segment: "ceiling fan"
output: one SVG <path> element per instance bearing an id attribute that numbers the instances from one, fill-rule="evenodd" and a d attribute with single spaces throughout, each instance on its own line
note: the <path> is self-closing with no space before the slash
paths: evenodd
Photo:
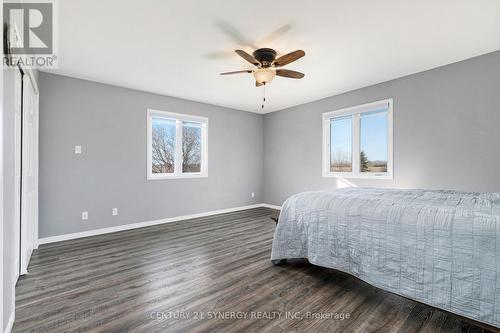
<path id="1" fill-rule="evenodd" d="M 244 59 L 256 67 L 255 69 L 226 72 L 219 74 L 221 75 L 225 75 L 245 73 L 253 74 L 255 78 L 257 87 L 265 85 L 273 80 L 275 76 L 279 76 L 296 79 L 300 79 L 304 77 L 303 73 L 291 70 L 280 68 L 305 56 L 305 52 L 302 50 L 297 50 L 282 56 L 276 59 L 277 53 L 275 50 L 268 48 L 261 48 L 254 51 L 252 55 L 242 50 L 235 50 L 236 53 Z"/>

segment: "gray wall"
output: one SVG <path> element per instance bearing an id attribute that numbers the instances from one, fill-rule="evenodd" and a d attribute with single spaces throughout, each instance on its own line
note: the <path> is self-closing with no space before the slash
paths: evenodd
<path id="1" fill-rule="evenodd" d="M 437 188 L 479 191 L 500 191 L 500 51 L 413 75 L 265 115 L 264 120 L 264 202 L 279 205 L 289 196 L 300 191 L 336 188 L 336 179 L 322 177 L 321 163 L 322 155 L 322 113 L 338 109 L 393 97 L 394 101 L 394 180 L 350 180 L 354 185 L 408 188 Z"/>
<path id="2" fill-rule="evenodd" d="M 478 191 L 500 191 L 500 177 L 498 172 L 500 137 L 500 51 L 479 57 L 262 116 L 254 114 L 45 73 L 40 73 L 40 237 L 45 237 L 263 202 L 279 205 L 290 195 L 301 191 L 334 188 L 338 186 L 337 179 L 321 177 L 321 113 L 392 97 L 394 101 L 394 180 L 350 180 L 354 185 L 408 188 L 439 188 Z M 205 116 L 209 116 L 209 178 L 146 181 L 146 108 Z M 83 155 L 75 155 L 73 147 L 78 144 L 83 145 Z M 80 212 L 89 210 L 89 221 L 81 221 Z M 111 217 L 112 207 L 119 207 L 120 216 Z M 252 191 L 257 195 L 254 199 L 249 198 Z"/>
<path id="3" fill-rule="evenodd" d="M 39 236 L 45 237 L 196 213 L 253 204 L 262 203 L 263 119 L 261 115 L 168 97 L 72 78 L 40 72 L 40 187 Z M 147 108 L 209 117 L 209 178 L 160 180 L 147 180 L 147 135 L 146 121 Z M 74 145 L 82 145 L 82 155 L 74 155 Z M 81 211 L 89 211 L 88 221 L 81 221 Z M 111 216 L 112 207 L 119 208 L 119 216 Z M 251 199 L 251 192 L 255 192 L 255 198 Z"/>

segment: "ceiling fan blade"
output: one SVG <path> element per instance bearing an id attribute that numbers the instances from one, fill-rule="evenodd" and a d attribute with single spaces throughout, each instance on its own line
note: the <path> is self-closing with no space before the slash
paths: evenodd
<path id="1" fill-rule="evenodd" d="M 252 73 L 252 70 L 240 70 L 240 71 L 224 72 L 219 74 L 222 75 L 229 75 L 233 74 L 248 73 Z"/>
<path id="2" fill-rule="evenodd" d="M 258 47 L 252 41 L 247 38 L 234 26 L 230 23 L 226 21 L 222 20 L 217 20 L 215 23 L 216 26 L 237 44 L 241 46 L 247 46 L 253 49 L 257 49 Z"/>
<path id="3" fill-rule="evenodd" d="M 260 62 L 258 61 L 251 55 L 242 50 L 235 50 L 235 51 L 238 55 L 246 60 L 250 63 L 256 66 L 260 65 Z"/>
<path id="4" fill-rule="evenodd" d="M 259 87 L 263 85 L 263 83 L 258 83 L 260 82 L 256 81 L 256 87 Z"/>
<path id="5" fill-rule="evenodd" d="M 275 60 L 274 64 L 279 67 L 284 66 L 292 62 L 297 60 L 302 57 L 305 56 L 305 52 L 302 50 L 297 50 L 295 51 L 290 53 L 282 56 Z"/>
<path id="6" fill-rule="evenodd" d="M 270 45 L 277 39 L 283 35 L 291 29 L 291 24 L 285 24 L 272 32 L 266 37 L 257 43 L 259 45 Z"/>
<path id="7" fill-rule="evenodd" d="M 277 69 L 276 71 L 276 75 L 284 77 L 296 79 L 300 79 L 304 77 L 306 75 L 304 74 L 296 71 L 284 69 Z"/>

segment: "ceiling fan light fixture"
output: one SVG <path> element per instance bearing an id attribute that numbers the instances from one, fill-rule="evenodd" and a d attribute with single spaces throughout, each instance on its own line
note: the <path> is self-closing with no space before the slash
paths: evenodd
<path id="1" fill-rule="evenodd" d="M 256 81 L 261 84 L 266 84 L 272 81 L 276 75 L 276 70 L 273 68 L 258 68 L 260 69 L 256 69 L 253 73 Z"/>

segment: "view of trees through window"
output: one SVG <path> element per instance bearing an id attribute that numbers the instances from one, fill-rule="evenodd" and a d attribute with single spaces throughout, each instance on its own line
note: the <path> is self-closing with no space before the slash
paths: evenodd
<path id="1" fill-rule="evenodd" d="M 364 113 L 360 115 L 360 172 L 387 172 L 388 150 L 387 117 L 387 110 L 377 111 Z"/>
<path id="2" fill-rule="evenodd" d="M 152 123 L 152 173 L 174 173 L 175 163 L 176 121 L 172 120 L 167 120 L 159 118 L 153 118 Z"/>
<path id="3" fill-rule="evenodd" d="M 330 172 L 352 172 L 352 116 L 331 119 L 330 126 Z"/>
<path id="4" fill-rule="evenodd" d="M 183 159 L 182 172 L 201 172 L 201 128 L 200 124 L 184 122 L 183 125 L 183 130 L 182 134 L 183 138 L 182 145 L 182 153 Z"/>
<path id="5" fill-rule="evenodd" d="M 177 132 L 176 121 L 162 118 L 152 118 L 152 152 L 151 156 L 152 162 L 152 173 L 156 174 L 175 173 L 176 140 Z M 202 133 L 201 124 L 189 122 L 182 122 L 182 172 L 186 173 L 201 172 Z"/>
<path id="6" fill-rule="evenodd" d="M 353 149 L 352 144 L 353 140 L 353 117 L 359 117 L 359 148 L 354 149 L 355 153 L 359 153 L 359 172 L 366 173 L 372 172 L 376 173 L 387 172 L 388 158 L 388 116 L 387 109 L 383 109 L 356 115 L 352 115 L 330 119 L 330 172 L 353 172 Z"/>

